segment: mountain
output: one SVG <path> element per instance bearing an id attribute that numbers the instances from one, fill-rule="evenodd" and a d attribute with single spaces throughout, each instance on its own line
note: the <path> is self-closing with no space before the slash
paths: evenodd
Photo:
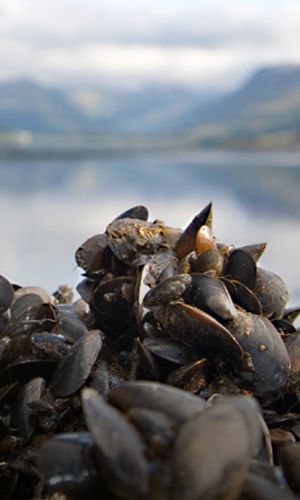
<path id="1" fill-rule="evenodd" d="M 173 130 L 177 127 L 181 117 L 186 115 L 186 110 L 196 102 L 198 106 L 205 98 L 184 88 L 173 86 L 149 86 L 132 92 L 105 88 L 79 88 L 64 90 L 41 86 L 31 81 L 15 81 L 0 84 L 0 130 L 4 131 L 19 130 L 26 130 L 32 133 L 73 133 L 77 132 L 88 133 L 96 132 L 123 133 L 158 133 Z"/>
<path id="2" fill-rule="evenodd" d="M 83 142 L 94 136 L 98 138 L 110 133 L 115 137 L 130 138 L 133 146 L 142 137 L 161 144 L 164 140 L 169 145 L 171 140 L 176 147 L 278 148 L 298 147 L 300 140 L 300 67 L 294 66 L 265 67 L 255 72 L 237 91 L 222 95 L 213 95 L 209 93 L 198 92 L 176 86 L 150 86 L 132 91 L 104 88 L 84 88 L 60 89 L 42 86 L 30 81 L 20 81 L 0 83 L 0 144 L 5 142 L 5 134 L 14 131 L 26 130 L 35 135 L 60 135 L 74 137 L 72 144 L 77 143 L 79 135 Z"/>
<path id="3" fill-rule="evenodd" d="M 194 144 L 209 146 L 219 145 L 248 146 L 264 146 L 298 144 L 300 140 L 300 67 L 290 66 L 280 66 L 260 69 L 238 90 L 228 95 L 223 96 L 204 106 L 200 106 L 194 110 L 186 136 L 187 140 Z"/>

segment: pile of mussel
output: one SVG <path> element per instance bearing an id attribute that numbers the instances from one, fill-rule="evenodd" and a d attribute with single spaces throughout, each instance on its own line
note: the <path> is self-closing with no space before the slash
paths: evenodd
<path id="1" fill-rule="evenodd" d="M 267 244 L 251 244 L 237 248 L 217 241 L 212 228 L 212 205 L 208 204 L 184 230 L 170 227 L 160 220 L 149 222 L 147 209 L 142 206 L 133 207 L 110 222 L 105 231 L 90 238 L 77 249 L 75 256 L 77 264 L 83 271 L 83 279 L 76 288 L 80 297 L 74 301 L 72 289 L 64 284 L 53 294 L 38 286 L 17 286 L 0 275 L 0 499 L 87 499 L 127 500 L 300 499 L 300 333 L 294 325 L 300 310 L 287 308 L 288 290 L 280 277 L 257 264 Z"/>

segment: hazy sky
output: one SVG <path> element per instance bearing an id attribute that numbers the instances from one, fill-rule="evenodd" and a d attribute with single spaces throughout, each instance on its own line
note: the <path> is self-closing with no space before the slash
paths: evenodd
<path id="1" fill-rule="evenodd" d="M 49 84 L 102 83 L 133 87 L 156 82 L 182 84 L 195 87 L 228 87 L 236 85 L 254 69 L 265 64 L 300 63 L 300 0 L 150 0 L 108 0 L 0 0 L 0 80 L 18 77 L 29 77 Z"/>

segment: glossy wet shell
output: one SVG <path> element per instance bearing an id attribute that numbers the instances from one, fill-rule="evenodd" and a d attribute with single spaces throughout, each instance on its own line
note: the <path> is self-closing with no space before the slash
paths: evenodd
<path id="1" fill-rule="evenodd" d="M 188 419 L 192 418 L 199 413 L 206 407 L 206 403 L 202 398 L 193 396 L 185 391 L 160 383 L 139 381 L 127 382 L 112 389 L 108 398 L 110 402 L 125 411 L 135 407 L 148 409 L 162 412 L 168 416 L 177 423 L 181 423 Z"/>
<path id="2" fill-rule="evenodd" d="M 155 287 L 148 291 L 144 298 L 143 303 L 144 307 L 153 307 L 162 305 L 178 299 L 187 291 L 190 286 L 192 282 L 192 277 L 188 274 L 180 274 L 166 279 L 159 284 Z"/>
<path id="3" fill-rule="evenodd" d="M 252 402 L 248 405 L 247 397 L 242 403 L 256 422 L 252 429 L 248 425 L 248 421 L 235 406 L 235 398 L 231 398 L 216 404 L 182 426 L 179 431 L 176 439 L 172 456 L 172 500 L 183 500 L 217 498 L 237 498 L 239 493 L 246 473 L 249 466 L 254 444 L 258 447 L 261 435 L 258 423 L 258 409 L 253 408 Z"/>
<path id="4" fill-rule="evenodd" d="M 65 358 L 59 364 L 54 374 L 52 381 L 52 391 L 55 396 L 60 397 L 66 397 L 78 391 L 83 385 L 89 376 L 102 346 L 102 342 L 101 337 L 98 331 L 93 331 L 81 338 L 74 344 Z"/>
<path id="5" fill-rule="evenodd" d="M 239 343 L 229 331 L 221 323 L 205 312 L 195 307 L 178 302 L 173 302 L 166 307 L 163 318 L 163 325 L 169 335 L 173 338 L 194 349 L 200 354 L 214 358 L 219 355 L 233 363 L 241 364 L 242 349 Z"/>
<path id="6" fill-rule="evenodd" d="M 254 289 L 256 282 L 256 276 L 257 272 L 256 268 L 256 264 L 252 256 L 246 251 L 240 249 L 236 249 L 230 253 L 225 270 L 225 275 L 230 277 L 230 278 L 240 282 L 245 285 L 250 289 Z"/>
<path id="7" fill-rule="evenodd" d="M 205 274 L 195 273 L 190 276 L 192 276 L 192 286 L 189 294 L 188 295 L 188 302 L 193 305 L 220 319 L 226 320 L 231 319 L 237 315 L 237 311 L 225 286 L 219 279 Z"/>
<path id="8" fill-rule="evenodd" d="M 244 349 L 244 351 L 250 354 L 252 361 L 254 370 L 249 372 L 240 373 L 241 378 L 250 385 L 255 392 L 260 393 L 271 392 L 277 390 L 286 384 L 290 373 L 290 362 L 286 347 L 277 330 L 267 318 L 253 314 L 240 311 L 238 315 L 232 322 L 228 323 L 227 327 Z"/>
<path id="9" fill-rule="evenodd" d="M 284 309 L 288 300 L 288 292 L 285 284 L 281 278 L 275 274 L 262 268 L 257 268 L 257 274 L 256 285 L 254 291 L 262 306 L 264 315 L 272 319 L 276 319 L 282 317 L 284 312 Z"/>
<path id="10" fill-rule="evenodd" d="M 179 238 L 176 244 L 175 251 L 178 258 L 181 259 L 187 255 L 194 250 L 196 242 L 197 233 L 201 226 L 206 225 L 211 226 L 212 220 L 212 203 L 210 203 L 194 217 L 191 222 L 182 233 Z"/>
<path id="11" fill-rule="evenodd" d="M 82 401 L 84 413 L 87 425 L 96 443 L 100 459 L 99 468 L 103 467 L 108 470 L 112 477 L 112 481 L 115 480 L 120 482 L 119 486 L 121 490 L 125 488 L 135 497 L 144 497 L 148 491 L 148 469 L 146 460 L 144 456 L 144 445 L 136 429 L 128 422 L 118 410 L 106 403 L 102 397 L 93 389 L 85 388 L 82 393 Z"/>

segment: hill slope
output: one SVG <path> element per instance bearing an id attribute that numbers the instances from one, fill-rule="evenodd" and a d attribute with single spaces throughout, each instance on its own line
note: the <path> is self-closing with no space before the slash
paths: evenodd
<path id="1" fill-rule="evenodd" d="M 192 147 L 267 147 L 291 147 L 298 146 L 300 142 L 300 67 L 292 66 L 279 66 L 260 69 L 237 91 L 221 96 L 206 95 L 176 87 L 148 87 L 132 92 L 107 89 L 75 89 L 65 90 L 43 87 L 29 81 L 19 81 L 0 84 L 0 132 L 15 130 L 27 130 L 35 134 L 40 133 L 97 134 L 105 132 L 119 135 L 128 134 L 132 137 L 143 135 L 157 136 L 161 141 L 164 136 L 175 136 L 176 144 Z"/>

